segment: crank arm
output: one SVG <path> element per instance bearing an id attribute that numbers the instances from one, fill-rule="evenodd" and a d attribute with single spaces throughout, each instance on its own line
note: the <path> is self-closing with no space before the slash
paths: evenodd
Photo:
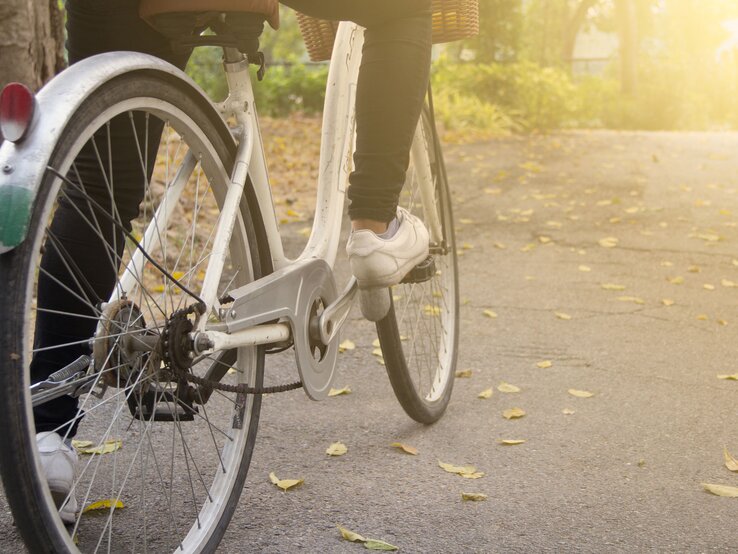
<path id="1" fill-rule="evenodd" d="M 358 291 L 358 282 L 356 278 L 352 277 L 345 289 L 335 301 L 325 308 L 319 319 L 319 326 L 320 336 L 323 343 L 328 344 L 337 336 L 346 320 L 350 311 L 354 298 Z"/>

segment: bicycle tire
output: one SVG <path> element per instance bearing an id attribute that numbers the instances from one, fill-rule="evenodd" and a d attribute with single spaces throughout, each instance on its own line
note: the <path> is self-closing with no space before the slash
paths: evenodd
<path id="1" fill-rule="evenodd" d="M 390 310 L 384 318 L 376 323 L 376 327 L 383 358 L 392 387 L 398 400 L 405 411 L 412 419 L 425 424 L 433 423 L 443 415 L 451 397 L 458 349 L 459 305 L 457 258 L 450 193 L 439 139 L 435 127 L 431 100 L 425 107 L 421 116 L 422 132 L 415 140 L 423 140 L 435 190 L 433 206 L 425 206 L 414 182 L 417 169 L 411 166 L 400 201 L 410 212 L 427 222 L 431 210 L 435 210 L 440 221 L 443 236 L 431 238 L 431 253 L 435 266 L 433 273 L 428 280 L 410 283 L 402 283 L 390 289 Z"/>
<path id="2" fill-rule="evenodd" d="M 77 438 L 92 439 L 94 445 L 105 444 L 103 438 L 122 439 L 122 447 L 109 454 L 94 454 L 79 463 L 74 487 L 82 508 L 101 498 L 121 500 L 126 508 L 105 510 L 106 517 L 77 515 L 73 528 L 65 528 L 39 467 L 29 386 L 34 320 L 38 315 L 34 300 L 41 251 L 51 248 L 63 253 L 53 240 L 49 226 L 58 199 L 72 192 L 69 184 L 47 171 L 36 199 L 26 242 L 0 258 L 0 280 L 7 284 L 6 293 L 0 296 L 0 308 L 6 319 L 0 334 L 0 416 L 5 428 L 0 437 L 0 472 L 16 524 L 30 552 L 94 551 L 104 543 L 109 550 L 137 550 L 213 552 L 224 534 L 240 496 L 251 459 L 259 418 L 261 396 L 240 397 L 220 392 L 199 408 L 199 420 L 191 409 L 181 409 L 180 400 L 171 393 L 173 376 L 163 377 L 155 363 L 121 358 L 110 374 L 119 386 L 96 403 L 91 395 L 79 399 L 85 411 Z M 178 163 L 182 147 L 196 153 L 196 163 L 174 210 L 195 206 L 187 226 L 172 232 L 187 231 L 175 263 L 169 258 L 178 243 L 172 237 L 170 251 L 169 226 L 161 234 L 158 223 L 152 228 L 160 234 L 158 251 L 149 253 L 174 275 L 188 263 L 181 261 L 189 243 L 189 269 L 177 282 L 196 290 L 204 278 L 201 269 L 210 240 L 203 234 L 197 218 L 207 216 L 206 210 L 219 210 L 230 180 L 236 149 L 232 135 L 215 110 L 203 107 L 201 94 L 166 75 L 141 71 L 117 76 L 97 88 L 78 109 L 62 135 L 48 165 L 72 176 L 80 148 L 107 130 L 108 144 L 115 117 L 129 116 L 137 142 L 144 121 L 147 141 L 150 120 L 157 118 L 165 125 L 159 155 Z M 247 189 L 228 250 L 229 284 L 240 286 L 263 275 L 262 261 L 270 259 L 267 246 L 257 239 L 264 233 L 255 209 L 250 209 Z M 188 297 L 147 263 L 136 278 L 139 304 L 135 320 L 145 320 L 144 312 L 156 319 L 152 303 L 167 317 Z M 263 385 L 264 348 L 239 348 L 235 373 L 224 376 L 224 382 Z M 163 194 L 153 191 L 156 178 L 143 178 L 147 190 L 131 232 L 152 227 L 138 224 L 140 218 L 146 219 L 150 202 L 152 222 L 171 184 L 167 168 Z M 127 242 L 120 260 L 111 254 L 109 264 L 118 271 L 123 271 L 135 251 Z M 156 421 L 167 405 L 172 411 L 172 422 Z M 153 390 L 153 408 L 144 411 L 145 391 Z M 172 442 L 164 477 L 157 455 L 166 456 Z M 94 222 L 102 237 L 102 226 L 94 216 L 84 220 L 92 227 Z M 145 386 L 144 369 L 154 375 Z M 107 153 L 112 181 L 113 154 Z M 69 536 L 74 532 L 80 540 L 77 546 Z M 179 467 L 175 470 L 176 456 L 187 468 Z M 139 159 L 147 149 L 138 145 Z M 158 333 L 162 327 L 147 320 Z M 202 444 L 188 440 L 202 436 Z M 175 221 L 174 211 L 165 219 Z M 173 153 L 171 141 L 179 141 Z M 163 299 L 163 311 L 155 299 Z M 129 312 L 127 326 L 134 319 Z"/>

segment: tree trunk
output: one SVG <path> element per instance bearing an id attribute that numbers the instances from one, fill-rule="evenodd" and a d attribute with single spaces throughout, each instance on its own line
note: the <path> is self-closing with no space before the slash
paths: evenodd
<path id="1" fill-rule="evenodd" d="M 624 95 L 634 95 L 637 91 L 637 65 L 638 47 L 637 22 L 635 6 L 632 0 L 616 0 L 615 5 L 618 30 L 620 41 L 621 83 L 621 89 Z"/>
<path id="2" fill-rule="evenodd" d="M 57 0 L 0 0 L 0 87 L 12 81 L 22 82 L 35 91 L 64 67 L 63 18 Z"/>
<path id="3" fill-rule="evenodd" d="M 569 21 L 565 29 L 563 40 L 562 53 L 562 62 L 570 66 L 573 58 L 577 38 L 582 26 L 586 20 L 587 14 L 590 9 L 597 4 L 599 0 L 581 0 Z"/>

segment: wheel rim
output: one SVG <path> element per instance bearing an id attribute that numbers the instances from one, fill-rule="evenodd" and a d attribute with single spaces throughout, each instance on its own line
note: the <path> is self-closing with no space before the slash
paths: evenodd
<path id="1" fill-rule="evenodd" d="M 239 482 L 241 461 L 248 444 L 253 397 L 245 400 L 243 424 L 234 426 L 237 402 L 244 398 L 216 391 L 190 422 L 182 420 L 188 413 L 169 396 L 176 386 L 156 368 L 155 360 L 149 360 L 149 370 L 142 370 L 142 354 L 128 358 L 110 348 L 105 372 L 114 376 L 113 385 L 99 401 L 89 394 L 80 398 L 77 415 L 84 413 L 76 439 L 90 441 L 93 447 L 105 444 L 105 440 L 122 440 L 122 447 L 109 453 L 80 455 L 74 490 L 81 509 L 102 500 L 123 502 L 124 508 L 78 514 L 72 528 L 78 538 L 80 551 L 141 550 L 200 551 L 210 540 L 230 500 L 232 490 Z M 149 253 L 189 290 L 197 291 L 203 280 L 214 228 L 212 224 L 230 178 L 222 167 L 215 147 L 187 114 L 167 102 L 152 98 L 135 98 L 118 103 L 90 121 L 57 169 L 79 181 L 80 171 L 72 156 L 95 133 L 110 136 L 110 126 L 104 124 L 115 116 L 130 117 L 133 126 L 148 139 L 150 122 L 155 118 L 166 122 L 156 166 L 131 232 L 141 243 L 148 233 L 158 235 L 159 245 Z M 120 343 L 120 336 L 130 333 L 132 323 L 144 321 L 152 334 L 160 333 L 171 313 L 193 301 L 151 264 L 130 265 L 136 249 L 127 239 L 122 256 L 121 273 L 128 275 L 128 287 L 116 283 L 117 297 L 137 307 L 105 330 L 112 343 Z M 251 281 L 253 277 L 243 223 L 238 221 L 219 291 Z M 34 257 L 28 289 L 29 317 L 25 323 L 26 359 L 42 351 L 49 353 L 62 348 L 39 347 L 31 343 L 36 316 L 49 311 L 37 308 L 35 278 L 52 278 L 39 264 L 40 255 Z M 194 166 L 170 217 L 155 216 L 156 210 L 173 198 L 170 193 L 179 166 L 189 150 L 195 154 Z M 256 349 L 239 349 L 237 370 L 226 375 L 222 382 L 255 384 L 258 377 Z M 154 412 L 160 414 L 167 406 L 175 412 L 173 423 L 134 418 L 126 400 L 133 397 L 139 413 L 144 403 L 143 383 L 153 388 Z M 38 229 L 34 252 L 51 249 L 62 252 L 55 231 Z M 57 213 L 54 197 L 69 199 L 70 185 L 57 179 L 46 206 L 46 214 Z M 85 287 L 84 279 L 78 276 L 61 288 L 78 296 Z M 143 169 L 151 163 L 146 147 L 140 139 L 137 149 Z M 105 141 L 95 149 L 101 169 L 106 165 Z M 89 232 L 101 231 L 105 224 L 87 216 Z M 201 376 L 209 362 L 204 359 L 190 371 Z M 107 264 L 113 265 L 117 256 L 110 248 Z M 67 532 L 59 519 L 56 523 L 62 536 Z M 68 278 L 74 273 L 74 266 L 67 264 Z"/>

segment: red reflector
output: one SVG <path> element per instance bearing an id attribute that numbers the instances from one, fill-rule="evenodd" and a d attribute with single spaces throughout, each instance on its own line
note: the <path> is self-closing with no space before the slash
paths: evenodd
<path id="1" fill-rule="evenodd" d="M 14 142 L 22 140 L 27 132 L 33 117 L 35 105 L 35 99 L 33 93 L 26 87 L 19 83 L 10 83 L 4 87 L 0 95 L 0 131 L 5 139 Z"/>

